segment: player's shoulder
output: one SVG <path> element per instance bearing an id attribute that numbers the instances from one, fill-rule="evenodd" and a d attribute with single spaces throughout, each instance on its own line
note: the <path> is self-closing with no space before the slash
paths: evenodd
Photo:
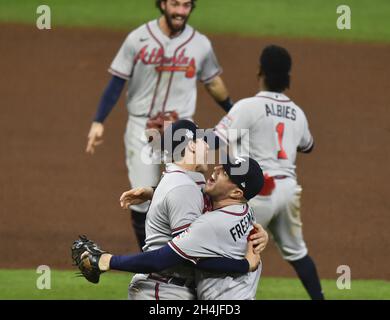
<path id="1" fill-rule="evenodd" d="M 201 45 L 205 47 L 211 47 L 211 40 L 204 34 L 199 31 L 188 25 L 189 28 L 192 28 L 189 30 L 193 30 L 194 34 L 194 37 L 197 42 L 197 44 Z"/>
<path id="2" fill-rule="evenodd" d="M 255 96 L 253 97 L 249 97 L 241 99 L 236 102 L 237 105 L 242 106 L 254 105 L 258 104 L 259 101 L 257 97 Z"/>
<path id="3" fill-rule="evenodd" d="M 261 106 L 262 106 L 261 101 L 255 97 L 247 97 L 249 98 L 244 98 L 237 101 L 234 105 L 231 111 L 234 112 L 250 112 L 248 113 L 254 112 L 258 112 Z"/>
<path id="4" fill-rule="evenodd" d="M 306 115 L 304 111 L 295 101 L 291 101 L 292 106 L 293 106 L 296 111 L 298 115 L 298 118 L 301 118 L 306 120 Z"/>
<path id="5" fill-rule="evenodd" d="M 167 186 L 169 190 L 177 189 L 178 188 L 182 188 L 186 186 L 190 189 L 194 188 L 198 189 L 196 182 L 187 174 L 185 172 L 177 171 L 171 171 L 165 173 L 163 178 L 161 182 L 162 182 Z"/>
<path id="6" fill-rule="evenodd" d="M 148 34 L 148 25 L 154 21 L 150 21 L 143 24 L 142 24 L 136 28 L 129 31 L 126 38 L 128 40 L 134 40 L 139 38 L 140 37 L 145 36 L 145 34 Z"/>

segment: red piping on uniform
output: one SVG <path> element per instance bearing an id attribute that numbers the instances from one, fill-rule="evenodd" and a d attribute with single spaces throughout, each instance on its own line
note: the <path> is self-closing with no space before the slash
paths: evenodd
<path id="1" fill-rule="evenodd" d="M 265 98 L 273 100 L 277 102 L 289 102 L 292 100 L 280 100 L 266 96 L 260 96 L 256 95 L 255 97 L 261 98 Z"/>
<path id="2" fill-rule="evenodd" d="M 170 76 L 168 85 L 166 95 L 164 100 L 163 105 L 162 111 L 165 112 L 166 103 L 168 99 L 169 93 L 171 87 L 172 79 L 173 81 L 174 72 L 172 71 Z M 178 47 L 176 49 L 174 53 L 174 58 L 176 58 L 176 55 L 179 49 L 180 49 L 187 44 L 192 40 L 196 32 L 194 28 L 193 32 L 189 38 L 182 44 Z M 172 65 L 175 66 L 175 64 Z"/>
<path id="3" fill-rule="evenodd" d="M 221 210 L 221 209 L 218 211 L 224 212 L 224 213 L 236 216 L 242 216 L 246 214 L 247 214 L 249 208 L 248 204 L 246 204 L 246 208 L 245 208 L 244 212 L 240 213 L 230 212 L 231 211 Z"/>
<path id="4" fill-rule="evenodd" d="M 162 73 L 159 73 L 156 85 L 153 96 L 152 102 L 147 116 L 150 117 L 152 111 L 154 106 L 157 94 L 158 89 L 161 79 Z M 158 43 L 163 53 L 160 65 L 161 66 L 163 65 L 165 53 L 164 48 L 161 43 L 155 35 L 154 35 L 149 26 L 149 24 L 146 25 L 148 31 L 156 42 Z"/>
<path id="5" fill-rule="evenodd" d="M 130 76 L 124 74 L 113 69 L 114 68 L 109 68 L 108 71 L 114 75 L 115 75 L 121 78 L 125 78 L 125 80 L 129 80 L 130 78 Z"/>
<path id="6" fill-rule="evenodd" d="M 176 233 L 176 232 L 181 230 L 184 229 L 188 228 L 191 224 L 187 224 L 176 228 L 172 230 L 172 233 Z"/>
<path id="7" fill-rule="evenodd" d="M 218 70 L 215 74 L 203 80 L 200 81 L 203 82 L 207 82 L 212 79 L 221 74 L 223 72 L 220 70 Z"/>
<path id="8" fill-rule="evenodd" d="M 193 261 L 195 264 L 197 260 L 197 258 L 193 257 L 190 256 L 185 253 L 171 241 L 168 243 L 181 255 L 189 260 Z"/>
<path id="9" fill-rule="evenodd" d="M 155 288 L 155 299 L 158 300 L 159 300 L 159 288 L 160 284 L 158 283 L 156 283 Z"/>
<path id="10" fill-rule="evenodd" d="M 183 171 L 178 170 L 175 170 L 171 171 L 166 171 L 165 174 L 172 173 L 180 173 L 187 174 Z"/>

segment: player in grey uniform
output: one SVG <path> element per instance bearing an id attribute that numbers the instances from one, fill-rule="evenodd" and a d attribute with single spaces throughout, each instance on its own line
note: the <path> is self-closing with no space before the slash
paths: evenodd
<path id="1" fill-rule="evenodd" d="M 266 176 L 265 185 L 261 193 L 249 202 L 256 215 L 256 220 L 270 231 L 284 259 L 292 265 L 312 299 L 323 299 L 321 287 L 314 262 L 310 257 L 302 233 L 302 224 L 300 216 L 300 198 L 302 190 L 296 179 L 295 166 L 297 151 L 307 153 L 313 149 L 314 143 L 305 114 L 291 99 L 282 93 L 289 87 L 290 80 L 291 58 L 286 49 L 276 46 L 268 46 L 263 51 L 260 57 L 260 67 L 259 78 L 261 90 L 256 96 L 238 101 L 216 127 L 215 132 L 221 141 L 231 146 L 232 150 L 239 149 L 240 153 L 247 154 L 259 162 Z"/>
<path id="2" fill-rule="evenodd" d="M 177 236 L 167 245 L 161 247 L 166 238 L 162 239 L 154 250 L 149 250 L 141 254 L 128 256 L 113 256 L 109 254 L 103 254 L 100 258 L 96 257 L 89 260 L 91 264 L 95 262 L 100 270 L 106 271 L 110 269 L 125 271 L 160 271 L 168 266 L 180 265 L 184 261 L 189 260 L 199 268 L 210 270 L 206 272 L 197 272 L 196 286 L 197 297 L 204 300 L 227 299 L 254 299 L 261 270 L 258 266 L 260 262 L 260 257 L 257 253 L 261 252 L 267 244 L 249 240 L 253 231 L 254 215 L 246 202 L 260 191 L 263 184 L 263 176 L 260 166 L 255 160 L 242 158 L 233 162 L 228 161 L 225 165 L 216 167 L 212 176 L 208 181 L 205 190 L 212 198 L 216 210 L 206 213 L 195 220 L 191 226 Z M 170 277 L 161 277 L 161 274 L 136 275 L 130 287 L 129 297 L 133 299 L 184 299 L 195 298 L 186 290 L 186 286 L 176 285 L 180 280 Z M 161 203 L 157 189 L 152 202 Z M 253 244 L 260 244 L 257 252 L 254 248 Z M 160 211 L 159 216 L 164 212 Z M 244 161 L 247 165 L 243 166 Z M 170 282 L 174 279 L 175 283 Z"/>
<path id="3" fill-rule="evenodd" d="M 160 165 L 152 160 L 150 149 L 144 147 L 149 143 L 145 131 L 148 119 L 161 112 L 176 111 L 180 119 L 191 119 L 195 112 L 197 92 L 197 80 L 203 83 L 210 94 L 220 105 L 224 110 L 228 111 L 232 105 L 226 88 L 220 76 L 222 71 L 219 65 L 210 42 L 207 37 L 199 33 L 186 23 L 195 5 L 195 0 L 157 0 L 156 4 L 162 14 L 160 18 L 142 25 L 128 35 L 111 64 L 109 71 L 113 76 L 103 95 L 88 136 L 87 153 L 94 153 L 95 147 L 101 143 L 104 130 L 103 122 L 119 98 L 126 81 L 128 82 L 126 104 L 129 115 L 124 139 L 126 150 L 126 161 L 129 179 L 133 188 L 141 186 L 156 186 L 160 175 Z M 144 245 L 145 233 L 145 217 L 149 202 L 138 205 L 132 206 L 132 222 L 140 248 Z"/>
<path id="4" fill-rule="evenodd" d="M 203 215 L 193 222 L 187 230 L 172 240 L 169 244 L 178 255 L 196 264 L 200 258 L 222 256 L 237 259 L 241 259 L 245 256 L 248 238 L 252 224 L 255 220 L 253 212 L 247 202 L 259 193 L 263 184 L 262 170 L 257 162 L 250 158 L 240 158 L 232 163 L 229 159 L 226 164 L 215 167 L 213 175 L 206 184 L 205 191 L 213 200 L 214 210 Z M 249 272 L 243 275 L 230 275 L 225 273 L 219 274 L 201 271 L 197 271 L 197 294 L 199 300 L 225 300 L 229 299 L 246 300 L 254 300 L 261 272 L 261 267 L 254 272 Z M 242 162 L 249 162 L 247 167 L 242 166 Z M 243 173 L 234 173 L 240 167 Z"/>
<path id="5" fill-rule="evenodd" d="M 174 123 L 166 131 L 163 138 L 164 147 L 168 152 L 167 157 L 175 161 L 168 165 L 164 174 L 154 193 L 146 222 L 146 244 L 144 248 L 144 253 L 137 256 L 147 258 L 150 252 L 157 252 L 180 232 L 185 230 L 195 219 L 201 215 L 203 208 L 203 196 L 197 183 L 205 183 L 199 180 L 199 173 L 192 173 L 199 164 L 206 164 L 208 147 L 207 143 L 197 136 L 198 132 L 195 124 L 187 120 L 182 120 Z M 135 275 L 129 287 L 129 299 L 196 299 L 194 276 L 194 271 L 192 267 L 181 265 L 176 267 L 164 270 L 158 273 L 140 274 Z M 124 270 L 123 264 L 128 265 L 128 260 L 123 261 L 122 257 L 115 257 L 107 263 L 107 257 L 104 255 L 105 266 L 109 265 L 111 269 Z M 154 262 L 168 261 L 170 257 L 162 256 Z M 230 263 L 225 263 L 223 267 L 229 271 Z M 248 263 L 244 263 L 244 272 L 248 272 Z M 140 270 L 129 267 L 129 271 Z M 100 265 L 101 270 L 107 270 Z M 252 223 L 248 226 L 252 229 Z M 241 264 L 239 270 L 243 270 Z"/>

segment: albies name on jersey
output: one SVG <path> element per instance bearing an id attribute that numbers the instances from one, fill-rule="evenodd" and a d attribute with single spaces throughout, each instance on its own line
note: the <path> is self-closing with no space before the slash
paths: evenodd
<path id="1" fill-rule="evenodd" d="M 273 116 L 282 117 L 291 120 L 295 121 L 296 119 L 296 110 L 292 107 L 278 104 L 274 105 L 273 103 L 268 103 L 270 104 L 265 104 L 266 114 L 266 116 Z"/>

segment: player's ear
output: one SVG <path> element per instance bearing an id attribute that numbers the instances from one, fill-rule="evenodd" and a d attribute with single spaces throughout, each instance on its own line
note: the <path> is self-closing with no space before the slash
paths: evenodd
<path id="1" fill-rule="evenodd" d="M 242 190 L 237 187 L 235 187 L 230 193 L 230 198 L 231 198 L 235 200 L 241 200 L 243 198 L 243 194 L 244 195 Z"/>
<path id="2" fill-rule="evenodd" d="M 166 0 L 165 1 L 161 1 L 160 4 L 160 9 L 163 11 L 167 10 L 166 9 Z"/>
<path id="3" fill-rule="evenodd" d="M 190 140 L 187 146 L 187 147 L 190 151 L 191 153 L 195 153 L 196 147 L 196 145 L 194 141 Z"/>

